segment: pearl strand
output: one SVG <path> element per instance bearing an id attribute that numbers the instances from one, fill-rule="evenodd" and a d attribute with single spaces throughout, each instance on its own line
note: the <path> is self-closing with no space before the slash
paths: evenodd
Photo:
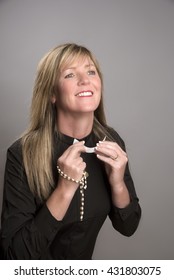
<path id="1" fill-rule="evenodd" d="M 88 173 L 85 171 L 82 176 L 80 180 L 76 180 L 73 178 L 69 176 L 61 170 L 59 166 L 57 164 L 57 168 L 59 175 L 60 173 L 60 176 L 69 181 L 75 182 L 76 183 L 80 185 L 80 193 L 81 197 L 80 210 L 80 221 L 83 221 L 84 215 L 84 190 L 88 189 L 87 188 L 87 179 Z"/>

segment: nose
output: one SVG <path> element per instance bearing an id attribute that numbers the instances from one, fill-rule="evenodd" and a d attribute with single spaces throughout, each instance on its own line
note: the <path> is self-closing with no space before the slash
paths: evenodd
<path id="1" fill-rule="evenodd" d="M 90 83 L 90 81 L 88 75 L 85 73 L 80 73 L 78 76 L 78 84 L 81 85 L 85 85 Z"/>

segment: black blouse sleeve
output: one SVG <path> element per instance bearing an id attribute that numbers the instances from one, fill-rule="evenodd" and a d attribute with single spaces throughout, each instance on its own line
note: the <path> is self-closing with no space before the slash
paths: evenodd
<path id="1" fill-rule="evenodd" d="M 113 205 L 111 210 L 109 214 L 109 217 L 111 220 L 113 227 L 122 234 L 126 236 L 131 236 L 136 230 L 138 226 L 141 216 L 141 208 L 139 204 L 139 200 L 137 196 L 132 178 L 130 172 L 129 168 L 129 164 L 127 164 L 124 177 L 124 181 L 126 185 L 130 195 L 131 200 L 129 205 L 128 206 L 124 208 L 120 208 L 116 207 Z M 110 132 L 112 136 L 124 151 L 126 151 L 125 143 L 124 142 L 118 134 L 117 132 L 110 128 Z"/>
<path id="2" fill-rule="evenodd" d="M 29 189 L 24 169 L 22 163 L 22 155 L 20 142 L 19 140 L 8 149 L 4 181 L 4 189 L 1 228 L 0 240 L 1 242 L 1 259 L 39 259 L 43 257 L 45 252 L 48 250 L 50 244 L 61 227 L 63 222 L 58 222 L 51 214 L 45 204 L 41 205 L 36 200 Z"/>

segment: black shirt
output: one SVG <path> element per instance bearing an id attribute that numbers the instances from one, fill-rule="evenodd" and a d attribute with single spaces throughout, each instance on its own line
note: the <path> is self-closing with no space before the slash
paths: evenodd
<path id="1" fill-rule="evenodd" d="M 111 201 L 110 186 L 105 172 L 103 163 L 98 159 L 94 153 L 85 153 L 81 155 L 86 163 L 86 170 L 89 175 L 87 178 L 87 188 L 85 191 L 84 221 L 80 221 L 80 193 L 78 188 L 65 215 L 62 221 L 57 221 L 50 213 L 45 203 L 41 203 L 37 197 L 34 197 L 29 188 L 25 172 L 23 166 L 21 140 L 19 139 L 8 149 L 5 173 L 1 233 L 0 238 L 2 259 L 91 259 L 98 233 L 108 214 L 114 228 L 122 234 L 128 236 L 132 235 L 136 229 L 140 220 L 141 212 L 133 182 L 127 165 L 124 179 L 130 194 L 131 200 L 130 204 L 125 209 L 120 209 L 114 206 Z M 68 136 L 62 135 L 59 138 L 56 134 L 55 139 L 55 155 L 53 161 L 53 172 L 56 187 L 58 176 L 56 166 L 57 159 L 72 144 L 74 139 Z M 96 146 L 96 140 L 93 132 L 85 138 L 85 145 L 89 147 Z M 125 150 L 124 142 L 115 131 L 112 131 L 113 136 L 118 144 Z"/>

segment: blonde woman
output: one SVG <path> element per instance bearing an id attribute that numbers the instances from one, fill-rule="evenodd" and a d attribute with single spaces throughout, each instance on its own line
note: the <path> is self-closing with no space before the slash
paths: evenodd
<path id="1" fill-rule="evenodd" d="M 141 214 L 141 210 L 129 170 L 128 159 L 123 141 L 114 129 L 110 128 L 106 122 L 103 104 L 103 81 L 101 72 L 97 61 L 91 52 L 86 47 L 73 44 L 65 44 L 56 47 L 44 56 L 39 64 L 33 92 L 30 121 L 29 127 L 22 137 L 18 140 L 8 149 L 4 183 L 4 190 L 1 233 L 1 250 L 3 259 L 91 259 L 97 236 L 107 216 L 109 217 L 115 230 L 126 236 L 132 235 L 137 228 Z"/>

